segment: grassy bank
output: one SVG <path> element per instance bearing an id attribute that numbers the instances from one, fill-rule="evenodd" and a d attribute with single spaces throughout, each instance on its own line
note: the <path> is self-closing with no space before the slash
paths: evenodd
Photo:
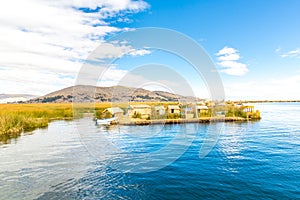
<path id="1" fill-rule="evenodd" d="M 73 115 L 72 108 L 72 104 L 0 104 L 0 141 L 4 142 L 11 138 L 16 137 L 20 135 L 22 131 L 28 131 L 33 130 L 37 128 L 42 128 L 48 126 L 49 121 L 57 119 L 72 119 Z"/>
<path id="2" fill-rule="evenodd" d="M 106 108 L 110 107 L 112 103 L 99 103 L 95 105 L 94 104 L 84 103 L 75 104 L 69 103 L 47 103 L 43 104 L 0 104 L 0 142 L 5 142 L 12 138 L 18 137 L 23 131 L 29 131 L 33 130 L 37 128 L 42 128 L 47 127 L 49 122 L 53 120 L 57 120 L 79 118 L 83 116 L 83 113 L 99 113 Z M 74 109 L 76 111 L 73 113 Z"/>

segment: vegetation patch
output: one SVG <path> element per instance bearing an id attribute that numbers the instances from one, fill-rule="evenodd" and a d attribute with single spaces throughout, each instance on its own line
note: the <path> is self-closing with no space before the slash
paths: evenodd
<path id="1" fill-rule="evenodd" d="M 47 127 L 49 122 L 56 119 L 73 119 L 72 104 L 2 104 L 0 107 L 0 142 L 5 142 L 10 139 L 18 136 L 24 131 L 30 131 L 39 128 Z"/>

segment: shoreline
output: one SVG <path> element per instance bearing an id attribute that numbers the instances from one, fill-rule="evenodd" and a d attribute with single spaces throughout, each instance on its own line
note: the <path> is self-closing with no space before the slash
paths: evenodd
<path id="1" fill-rule="evenodd" d="M 255 121 L 260 119 L 250 119 L 239 117 L 201 117 L 203 118 L 193 119 L 167 119 L 147 120 L 138 120 L 134 119 L 128 120 L 122 120 L 112 122 L 112 125 L 119 124 L 119 125 L 132 126 L 152 125 L 159 124 L 176 124 L 195 123 L 202 123 L 221 122 L 240 122 Z"/>
<path id="2" fill-rule="evenodd" d="M 241 100 L 239 101 L 232 101 L 230 102 L 239 103 L 299 103 L 300 101 L 300 100 Z"/>

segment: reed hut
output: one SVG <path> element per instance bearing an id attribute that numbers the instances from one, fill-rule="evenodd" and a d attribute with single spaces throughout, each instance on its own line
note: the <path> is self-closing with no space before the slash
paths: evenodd
<path id="1" fill-rule="evenodd" d="M 179 105 L 168 105 L 167 108 L 167 113 L 170 114 L 180 114 L 180 109 Z"/>
<path id="2" fill-rule="evenodd" d="M 124 112 L 121 108 L 117 107 L 111 107 L 113 108 L 108 108 L 103 111 L 102 114 L 103 115 L 108 116 L 106 115 L 111 115 L 112 117 L 121 118 L 124 114 Z"/>
<path id="3" fill-rule="evenodd" d="M 151 114 L 151 107 L 148 105 L 131 105 L 129 106 L 128 115 L 130 117 L 136 117 L 140 115 L 140 118 L 145 119 L 149 118 Z"/>

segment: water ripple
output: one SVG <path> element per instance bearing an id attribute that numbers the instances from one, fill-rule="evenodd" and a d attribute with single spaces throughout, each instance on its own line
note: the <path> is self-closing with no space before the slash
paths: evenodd
<path id="1" fill-rule="evenodd" d="M 90 118 L 77 121 L 58 121 L 51 123 L 48 129 L 37 130 L 32 133 L 21 137 L 9 144 L 0 146 L 0 185 L 1 199 L 205 199 L 238 199 L 242 198 L 253 199 L 300 199 L 300 103 L 290 103 L 288 104 L 259 104 L 255 106 L 261 110 L 263 119 L 257 122 L 241 123 L 225 123 L 223 131 L 216 145 L 206 157 L 199 159 L 199 152 L 209 126 L 201 123 L 195 130 L 195 125 L 191 124 L 181 125 L 168 125 L 162 128 L 153 126 L 141 127 L 96 127 Z M 173 152 L 179 149 L 186 149 L 185 153 L 173 163 L 159 170 L 146 173 L 124 173 L 117 169 L 121 166 L 135 167 L 134 155 L 142 158 L 149 153 L 153 153 L 167 146 L 178 134 L 183 132 L 187 134 L 174 142 L 173 147 L 152 159 L 154 163 L 162 162 L 171 157 Z M 192 139 L 191 145 L 186 146 L 186 139 Z M 82 135 L 77 133 L 81 130 L 86 130 Z M 196 135 L 192 132 L 197 129 Z M 150 166 L 144 165 L 145 169 Z"/>

